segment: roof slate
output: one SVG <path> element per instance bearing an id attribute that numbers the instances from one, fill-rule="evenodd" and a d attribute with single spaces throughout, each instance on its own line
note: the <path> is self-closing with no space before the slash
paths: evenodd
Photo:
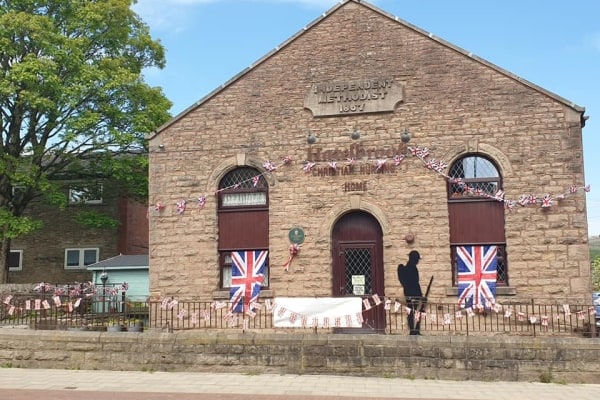
<path id="1" fill-rule="evenodd" d="M 107 268 L 112 269 L 126 267 L 149 267 L 149 255 L 145 254 L 146 255 L 121 255 L 110 258 L 87 266 L 87 269 L 94 270 L 103 269 Z"/>

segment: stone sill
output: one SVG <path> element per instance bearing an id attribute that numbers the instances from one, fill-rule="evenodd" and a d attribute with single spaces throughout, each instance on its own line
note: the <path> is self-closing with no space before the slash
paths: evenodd
<path id="1" fill-rule="evenodd" d="M 514 296 L 518 293 L 517 292 L 515 287 L 503 286 L 497 286 L 496 289 L 496 295 L 499 296 Z M 457 295 L 457 287 L 447 287 L 445 290 L 445 295 L 448 296 L 456 297 Z"/>
<path id="2" fill-rule="evenodd" d="M 515 287 L 500 286 L 496 288 L 496 296 L 514 296 L 518 293 Z M 230 300 L 230 295 L 229 290 L 217 290 L 213 292 L 213 300 Z M 446 297 L 457 297 L 457 287 L 448 287 L 444 289 Z M 260 298 L 274 298 L 275 294 L 274 290 L 266 289 L 268 290 L 261 290 L 260 294 Z"/>
<path id="3" fill-rule="evenodd" d="M 216 300 L 229 300 L 230 298 L 230 294 L 229 290 L 218 290 L 213 292 L 213 299 Z M 274 296 L 274 291 L 272 290 L 266 289 L 268 290 L 262 290 L 261 289 L 259 298 L 273 298 Z"/>

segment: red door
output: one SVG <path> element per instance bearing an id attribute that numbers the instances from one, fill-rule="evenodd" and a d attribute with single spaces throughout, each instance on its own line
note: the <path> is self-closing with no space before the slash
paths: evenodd
<path id="1" fill-rule="evenodd" d="M 334 226 L 332 234 L 333 286 L 332 291 L 333 297 L 358 296 L 363 299 L 370 298 L 376 293 L 383 301 L 384 295 L 382 230 L 377 220 L 368 213 L 359 211 L 346 214 L 339 219 Z M 381 304 L 368 310 L 363 309 L 363 328 L 347 329 L 342 330 L 352 332 L 359 330 L 366 332 L 385 332 L 386 321 L 384 308 Z"/>

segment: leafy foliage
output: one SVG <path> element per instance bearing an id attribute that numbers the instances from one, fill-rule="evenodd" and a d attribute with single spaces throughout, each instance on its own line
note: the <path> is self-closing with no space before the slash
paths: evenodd
<path id="1" fill-rule="evenodd" d="M 592 264 L 592 285 L 593 291 L 600 291 L 600 256 L 593 259 Z"/>
<path id="2" fill-rule="evenodd" d="M 592 272 L 592 285 L 593 291 L 600 291 L 600 237 L 596 236 L 594 237 L 590 237 L 589 242 L 590 256 Z"/>
<path id="3" fill-rule="evenodd" d="M 80 211 L 75 214 L 75 220 L 81 224 L 89 227 L 98 228 L 116 228 L 120 222 L 104 214 L 100 213 L 96 211 L 91 210 L 89 211 Z"/>
<path id="4" fill-rule="evenodd" d="M 589 243 L 590 255 L 590 259 L 593 260 L 600 257 L 600 237 L 596 237 L 594 238 L 590 238 Z"/>
<path id="5" fill-rule="evenodd" d="M 9 240 L 40 226 L 22 215 L 33 198 L 40 198 L 46 203 L 62 208 L 67 204 L 67 194 L 60 182 L 66 179 L 96 180 L 100 177 L 108 177 L 121 183 L 120 194 L 143 199 L 147 188 L 147 166 L 144 137 L 170 118 L 168 111 L 171 104 L 159 88 L 151 87 L 144 82 L 142 72 L 144 68 L 165 66 L 164 47 L 150 36 L 148 27 L 130 8 L 134 0 L 0 0 L 0 240 Z"/>
<path id="6" fill-rule="evenodd" d="M 12 239 L 36 229 L 40 228 L 43 222 L 34 220 L 28 217 L 18 217 L 13 215 L 6 210 L 0 208 L 0 226 L 3 226 L 3 231 L 4 237 L 8 239 Z"/>

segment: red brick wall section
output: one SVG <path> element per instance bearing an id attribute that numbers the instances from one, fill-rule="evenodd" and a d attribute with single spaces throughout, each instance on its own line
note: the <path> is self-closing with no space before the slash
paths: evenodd
<path id="1" fill-rule="evenodd" d="M 119 253 L 126 255 L 148 254 L 148 210 L 146 206 L 142 204 L 122 197 L 119 201 L 119 207 L 121 219 L 121 225 L 119 229 Z"/>

